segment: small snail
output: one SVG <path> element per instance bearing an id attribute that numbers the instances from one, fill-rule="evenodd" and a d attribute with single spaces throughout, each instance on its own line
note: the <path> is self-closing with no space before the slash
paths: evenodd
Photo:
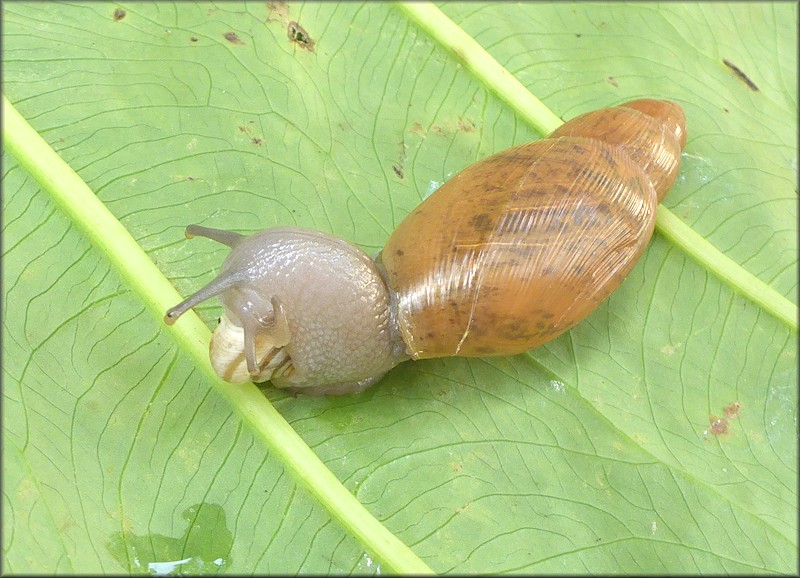
<path id="1" fill-rule="evenodd" d="M 192 225 L 186 229 L 186 237 L 203 236 L 232 247 L 217 278 L 165 314 L 168 325 L 192 307 L 218 294 L 225 311 L 209 345 L 213 369 L 231 383 L 272 381 L 275 386 L 317 395 L 358 393 L 378 381 L 388 370 L 404 360 L 451 356 L 494 356 L 519 354 L 554 338 L 584 319 L 615 290 L 637 262 L 653 233 L 657 205 L 675 182 L 686 137 L 684 111 L 673 102 L 654 100 L 639 100 L 578 116 L 558 129 L 547 138 L 505 150 L 464 169 L 429 197 L 398 226 L 375 261 L 353 245 L 325 233 L 299 228 L 272 228 L 250 236 Z"/>

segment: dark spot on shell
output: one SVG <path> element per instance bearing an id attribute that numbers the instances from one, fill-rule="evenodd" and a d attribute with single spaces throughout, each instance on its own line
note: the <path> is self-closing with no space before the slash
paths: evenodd
<path id="1" fill-rule="evenodd" d="M 235 32 L 226 32 L 223 37 L 231 43 L 237 45 L 243 45 L 244 43 L 238 36 Z"/>
<path id="2" fill-rule="evenodd" d="M 404 177 L 404 172 L 402 168 L 398 165 L 393 165 L 393 169 L 398 178 L 403 179 Z"/>
<path id="3" fill-rule="evenodd" d="M 492 229 L 492 223 L 491 219 L 487 213 L 482 213 L 477 215 L 476 215 L 470 219 L 470 224 L 476 229 L 481 230 Z"/>
<path id="4" fill-rule="evenodd" d="M 126 12 L 124 9 L 118 8 L 114 11 L 113 15 L 113 19 L 116 21 L 120 21 L 126 17 Z"/>
<path id="5" fill-rule="evenodd" d="M 571 151 L 578 155 L 583 155 L 587 153 L 588 149 L 577 142 L 573 141 L 572 143 L 571 141 Z"/>
<path id="6" fill-rule="evenodd" d="M 398 249 L 396 252 L 396 255 L 401 257 L 404 256 L 405 253 L 404 252 L 402 249 Z"/>
<path id="7" fill-rule="evenodd" d="M 296 21 L 290 21 L 287 26 L 287 35 L 290 41 L 295 43 L 306 50 L 313 51 L 315 43 L 314 41 L 305 29 Z"/>
<path id="8" fill-rule="evenodd" d="M 529 332 L 525 322 L 518 318 L 516 318 L 502 324 L 498 328 L 498 333 L 505 339 L 514 341 L 517 340 L 525 340 L 533 336 Z"/>
<path id="9" fill-rule="evenodd" d="M 492 347 L 488 346 L 483 346 L 479 347 L 476 347 L 475 350 L 478 353 L 482 355 L 493 355 L 496 353 L 496 349 Z"/>
<path id="10" fill-rule="evenodd" d="M 470 336 L 480 337 L 485 336 L 487 332 L 486 328 L 481 325 L 477 323 L 473 322 L 470 328 Z"/>
<path id="11" fill-rule="evenodd" d="M 427 332 L 426 335 L 427 338 L 434 338 L 435 336 L 436 335 L 432 332 Z"/>
<path id="12" fill-rule="evenodd" d="M 617 161 L 612 151 L 612 148 L 608 146 L 600 146 L 599 149 L 601 157 L 606 161 L 610 167 L 617 167 L 618 165 Z M 605 145 L 605 143 L 602 144 Z"/>

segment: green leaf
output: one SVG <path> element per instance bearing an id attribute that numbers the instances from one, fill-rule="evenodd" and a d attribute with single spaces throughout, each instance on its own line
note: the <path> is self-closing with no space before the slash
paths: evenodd
<path id="1" fill-rule="evenodd" d="M 516 358 L 435 360 L 403 364 L 363 395 L 334 399 L 293 398 L 266 387 L 265 394 L 326 465 L 386 528 L 439 572 L 796 572 L 797 391 L 795 330 L 700 261 L 660 235 L 620 289 L 587 321 L 553 343 Z M 497 150 L 540 136 L 489 86 L 396 7 L 385 4 L 4 4 L 4 94 L 84 181 L 183 295 L 211 279 L 226 253 L 213 244 L 183 239 L 182 230 L 190 221 L 247 232 L 278 224 L 309 226 L 338 234 L 376 253 L 394 226 L 441 182 L 462 167 Z M 386 563 L 362 548 L 355 529 L 331 521 L 330 501 L 298 489 L 284 471 L 297 471 L 291 454 L 304 448 L 265 449 L 261 399 L 252 388 L 239 392 L 259 408 L 244 425 L 233 387 L 217 396 L 206 364 L 196 361 L 202 338 L 191 344 L 152 315 L 171 288 L 145 298 L 141 289 L 158 283 L 155 273 L 139 281 L 112 269 L 102 242 L 115 241 L 104 226 L 87 235 L 76 227 L 85 211 L 67 218 L 39 188 L 32 174 L 4 151 L 3 245 L 4 315 L 4 572 L 379 572 Z M 671 97 L 687 110 L 689 136 L 681 177 L 665 204 L 677 218 L 784 298 L 797 303 L 796 4 L 480 5 L 444 4 L 443 11 L 560 118 L 643 96 Z M 289 40 L 289 21 L 297 21 L 313 44 Z M 220 308 L 210 302 L 199 313 L 211 325 Z M 759 88 L 755 92 L 723 60 L 735 66 Z"/>

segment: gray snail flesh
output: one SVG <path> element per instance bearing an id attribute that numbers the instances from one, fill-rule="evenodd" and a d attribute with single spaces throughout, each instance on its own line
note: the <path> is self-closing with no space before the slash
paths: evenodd
<path id="1" fill-rule="evenodd" d="M 315 395 L 358 393 L 378 381 L 388 370 L 404 360 L 451 356 L 491 356 L 519 354 L 554 338 L 584 319 L 619 286 L 641 256 L 653 232 L 656 208 L 676 180 L 686 136 L 684 111 L 672 102 L 656 100 L 639 100 L 579 116 L 556 129 L 548 138 L 508 149 L 464 169 L 427 199 L 399 225 L 376 260 L 342 239 L 309 229 L 274 228 L 249 236 L 191 225 L 186 237 L 204 236 L 232 247 L 216 279 L 165 314 L 169 325 L 190 308 L 218 294 L 225 310 L 209 346 L 212 365 L 221 378 L 233 383 L 270 381 L 277 387 Z"/>

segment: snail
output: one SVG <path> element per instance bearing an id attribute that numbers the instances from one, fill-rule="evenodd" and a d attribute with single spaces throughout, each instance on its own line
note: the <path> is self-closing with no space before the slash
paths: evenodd
<path id="1" fill-rule="evenodd" d="M 644 251 L 654 229 L 656 209 L 676 180 L 685 141 L 685 114 L 680 106 L 668 101 L 643 99 L 581 115 L 562 125 L 547 138 L 511 148 L 469 166 L 439 188 L 400 223 L 375 260 L 349 242 L 325 233 L 303 228 L 271 228 L 249 236 L 195 225 L 186 228 L 186 238 L 202 236 L 230 246 L 230 253 L 213 281 L 167 312 L 164 321 L 170 325 L 193 306 L 219 295 L 224 311 L 210 343 L 210 361 L 221 378 L 232 383 L 271 381 L 274 386 L 314 395 L 358 393 L 375 383 L 390 369 L 405 360 L 452 356 L 478 357 L 516 355 L 557 337 L 585 318 L 620 285 Z"/>

